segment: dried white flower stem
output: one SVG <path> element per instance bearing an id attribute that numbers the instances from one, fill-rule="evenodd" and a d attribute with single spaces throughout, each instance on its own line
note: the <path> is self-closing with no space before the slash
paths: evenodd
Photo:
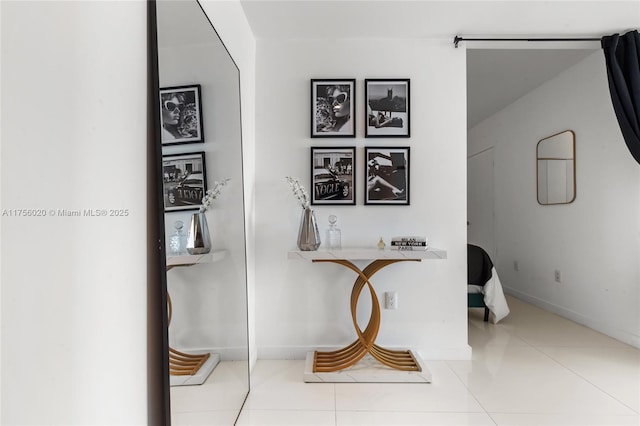
<path id="1" fill-rule="evenodd" d="M 221 181 L 215 181 L 212 189 L 209 189 L 202 200 L 202 204 L 198 212 L 203 213 L 210 207 L 212 203 L 220 194 L 223 186 L 224 186 L 231 180 L 228 178 Z"/>
<path id="2" fill-rule="evenodd" d="M 294 195 L 300 204 L 303 210 L 309 207 L 310 203 L 309 195 L 308 194 L 304 187 L 300 184 L 298 179 L 287 176 L 286 179 L 289 184 Z"/>

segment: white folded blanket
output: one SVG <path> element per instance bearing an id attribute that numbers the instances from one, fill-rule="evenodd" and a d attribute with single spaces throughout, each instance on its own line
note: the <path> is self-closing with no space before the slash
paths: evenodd
<path id="1" fill-rule="evenodd" d="M 468 293 L 481 293 L 484 295 L 483 299 L 490 311 L 490 319 L 492 323 L 497 323 L 502 319 L 508 315 L 510 311 L 505 297 L 503 291 L 502 286 L 495 267 L 492 270 L 492 277 L 484 286 L 468 285 Z"/>

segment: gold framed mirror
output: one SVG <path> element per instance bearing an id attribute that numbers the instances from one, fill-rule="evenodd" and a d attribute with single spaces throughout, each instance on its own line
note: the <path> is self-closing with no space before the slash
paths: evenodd
<path id="1" fill-rule="evenodd" d="M 536 154 L 537 168 L 537 200 L 540 205 L 570 204 L 576 199 L 576 175 L 575 152 L 575 133 L 569 129 L 540 140 L 537 145 Z"/>

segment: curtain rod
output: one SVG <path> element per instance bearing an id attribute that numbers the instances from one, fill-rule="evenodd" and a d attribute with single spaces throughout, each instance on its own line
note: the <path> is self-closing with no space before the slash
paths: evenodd
<path id="1" fill-rule="evenodd" d="M 601 41 L 601 38 L 465 38 L 455 35 L 454 42 L 455 48 L 457 48 L 460 41 L 524 41 L 534 42 L 565 41 Z"/>

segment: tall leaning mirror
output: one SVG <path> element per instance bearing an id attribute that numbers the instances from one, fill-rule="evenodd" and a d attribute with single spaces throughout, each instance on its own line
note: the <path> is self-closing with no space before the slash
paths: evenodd
<path id="1" fill-rule="evenodd" d="M 249 391 L 246 270 L 239 70 L 198 2 L 194 0 L 168 1 L 156 1 L 159 101 L 157 112 L 160 116 L 159 145 L 162 151 L 163 218 L 165 223 L 168 330 L 168 347 L 171 419 L 173 424 L 234 424 Z M 214 192 L 203 213 L 199 214 L 207 189 Z"/>

